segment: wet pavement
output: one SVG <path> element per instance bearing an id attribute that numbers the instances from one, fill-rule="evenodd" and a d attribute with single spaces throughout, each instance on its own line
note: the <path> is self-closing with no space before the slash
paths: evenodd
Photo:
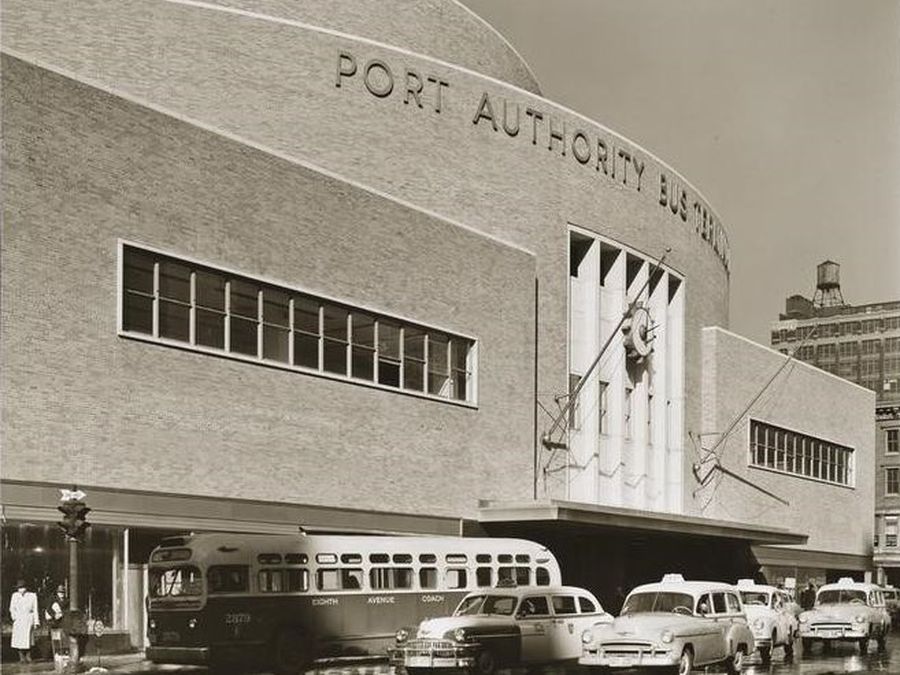
<path id="1" fill-rule="evenodd" d="M 747 662 L 742 672 L 746 675 L 778 674 L 829 675 L 841 673 L 900 673 L 900 632 L 895 631 L 890 638 L 885 652 L 879 653 L 874 642 L 870 644 L 867 653 L 861 654 L 857 645 L 852 643 L 839 643 L 826 650 L 820 645 L 814 646 L 810 653 L 804 653 L 798 640 L 794 659 L 786 661 L 781 649 L 776 650 L 769 665 L 763 667 L 757 655 L 753 655 Z M 189 673 L 193 675 L 211 675 L 207 669 L 193 666 L 157 665 L 141 659 L 140 654 L 120 657 L 110 657 L 101 660 L 100 666 L 109 672 L 137 675 L 155 673 Z M 307 671 L 306 675 L 397 675 L 387 664 L 378 662 L 348 664 L 329 664 Z M 499 675 L 591 675 L 590 670 L 576 667 L 548 667 L 544 669 L 500 671 Z M 4 664 L 3 672 L 16 673 L 53 672 L 53 663 L 43 664 L 36 663 L 27 665 Z M 95 658 L 87 658 L 83 664 L 83 670 L 88 673 L 93 667 L 95 674 L 98 663 Z M 720 668 L 697 669 L 695 673 L 710 673 L 725 672 Z M 642 672 L 638 670 L 623 671 L 629 675 Z"/>

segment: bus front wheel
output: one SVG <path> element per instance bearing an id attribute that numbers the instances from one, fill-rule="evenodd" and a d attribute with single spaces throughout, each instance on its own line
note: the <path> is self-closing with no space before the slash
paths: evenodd
<path id="1" fill-rule="evenodd" d="M 278 675 L 301 675 L 309 661 L 309 651 L 308 642 L 303 634 L 293 630 L 283 629 L 276 636 L 274 646 L 274 662 L 275 670 Z"/>

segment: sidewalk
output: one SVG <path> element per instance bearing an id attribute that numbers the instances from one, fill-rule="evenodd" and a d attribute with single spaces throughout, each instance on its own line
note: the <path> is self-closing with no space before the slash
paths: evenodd
<path id="1" fill-rule="evenodd" d="M 50 673 L 55 672 L 54 663 L 51 659 L 26 663 L 15 661 L 7 661 L 2 664 L 2 671 L 4 675 L 15 675 L 35 673 Z M 132 653 L 101 656 L 100 661 L 101 667 L 111 670 L 117 670 L 124 666 L 130 666 L 144 661 L 144 653 L 141 651 Z M 86 672 L 97 666 L 97 656 L 92 654 L 82 659 L 80 667 L 81 671 Z"/>

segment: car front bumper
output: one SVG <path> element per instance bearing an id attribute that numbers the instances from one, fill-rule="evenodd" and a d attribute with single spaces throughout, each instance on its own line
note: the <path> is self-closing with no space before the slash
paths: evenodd
<path id="1" fill-rule="evenodd" d="M 204 647 L 173 647 L 151 646 L 146 648 L 145 654 L 145 658 L 151 662 L 165 664 L 176 664 L 203 665 L 209 663 L 209 649 Z"/>
<path id="2" fill-rule="evenodd" d="M 856 625 L 849 627 L 832 627 L 824 628 L 813 625 L 807 625 L 805 626 L 801 624 L 800 633 L 801 639 L 829 640 L 857 640 L 868 637 L 868 625 Z"/>
<path id="3" fill-rule="evenodd" d="M 578 660 L 579 665 L 591 667 L 616 668 L 631 668 L 654 667 L 673 666 L 679 663 L 680 653 L 673 651 L 653 650 L 639 651 L 624 653 L 620 651 L 612 652 L 606 652 L 602 648 L 595 651 L 586 651 Z"/>
<path id="4" fill-rule="evenodd" d="M 437 650 L 425 650 L 413 647 L 396 647 L 388 650 L 388 655 L 391 666 L 409 668 L 449 669 L 468 668 L 474 666 L 477 650 L 474 645 L 461 645 L 448 649 L 444 648 Z"/>

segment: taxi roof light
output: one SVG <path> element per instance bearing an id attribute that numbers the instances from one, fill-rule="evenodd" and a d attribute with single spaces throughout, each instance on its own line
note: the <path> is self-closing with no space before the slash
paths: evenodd
<path id="1" fill-rule="evenodd" d="M 855 580 L 850 577 L 840 577 L 838 581 L 839 584 L 850 584 L 855 583 Z"/>
<path id="2" fill-rule="evenodd" d="M 664 583 L 671 583 L 684 582 L 685 580 L 682 574 L 678 573 L 668 573 L 663 576 L 662 581 Z"/>
<path id="3" fill-rule="evenodd" d="M 738 579 L 737 584 L 738 587 L 748 587 L 756 585 L 753 579 L 749 578 L 741 578 L 743 579 Z"/>

